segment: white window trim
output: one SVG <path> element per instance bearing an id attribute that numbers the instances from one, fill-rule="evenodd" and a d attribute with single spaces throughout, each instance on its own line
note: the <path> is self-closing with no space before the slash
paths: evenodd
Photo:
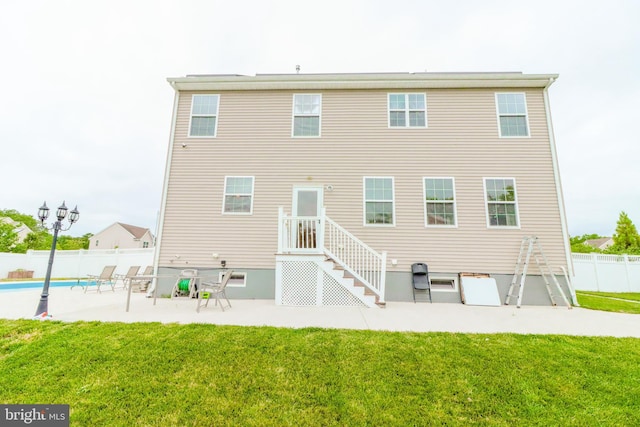
<path id="1" fill-rule="evenodd" d="M 323 102 L 321 93 L 294 93 L 292 100 L 292 113 L 291 138 L 320 138 L 322 134 L 322 108 Z M 312 114 L 295 114 L 295 100 L 296 96 L 303 96 L 305 95 L 316 96 L 320 96 L 320 111 L 318 115 Z M 318 116 L 318 135 L 294 135 L 295 127 L 295 117 L 315 117 Z"/>
<path id="2" fill-rule="evenodd" d="M 225 176 L 224 183 L 223 191 L 222 212 L 223 215 L 252 215 L 253 211 L 254 198 L 255 188 L 255 176 L 232 175 L 228 175 L 230 176 Z M 252 178 L 252 183 L 251 194 L 247 193 L 238 193 L 238 195 L 251 196 L 250 211 L 248 212 L 225 212 L 226 196 L 228 195 L 226 191 L 227 183 L 227 178 Z"/>
<path id="3" fill-rule="evenodd" d="M 395 184 L 394 177 L 384 176 L 364 176 L 363 179 L 363 225 L 367 227 L 396 227 L 396 214 L 395 191 Z M 392 218 L 393 220 L 391 224 L 371 224 L 367 223 L 366 218 L 366 205 L 367 201 L 371 201 L 374 202 L 378 201 L 383 202 L 388 202 L 388 200 L 367 200 L 366 197 L 366 178 L 383 179 L 391 179 L 392 189 L 392 197 L 391 201 L 392 205 Z"/>
<path id="4" fill-rule="evenodd" d="M 387 94 L 387 111 L 388 129 L 424 129 L 428 128 L 427 100 L 426 93 L 418 92 L 395 92 Z M 392 110 L 390 103 L 390 95 L 405 95 L 405 126 L 391 126 L 391 119 L 390 115 L 391 111 L 402 111 L 396 109 Z M 418 94 L 424 96 L 425 105 L 425 109 L 410 109 L 409 106 L 408 94 Z M 425 126 L 410 126 L 409 111 L 424 111 L 425 115 Z"/>
<path id="5" fill-rule="evenodd" d="M 430 228 L 458 228 L 457 202 L 456 187 L 455 182 L 455 178 L 451 177 L 434 177 L 431 176 L 422 178 L 423 188 L 423 199 L 424 221 L 425 227 Z M 448 179 L 452 180 L 453 188 L 453 194 L 454 198 L 453 201 L 426 201 L 426 179 Z M 454 215 L 455 224 L 449 225 L 445 224 L 441 225 L 433 224 L 428 224 L 428 217 L 426 204 L 429 202 L 434 203 L 453 203 Z"/>
<path id="6" fill-rule="evenodd" d="M 201 139 L 212 138 L 216 138 L 217 134 L 217 129 L 219 121 L 220 94 L 192 94 L 191 105 L 189 119 L 189 127 L 187 135 L 188 138 Z M 198 135 L 192 136 L 191 133 L 192 117 L 211 117 L 211 114 L 198 114 L 194 115 L 193 113 L 194 99 L 197 97 L 201 97 L 203 96 L 215 96 L 218 98 L 216 107 L 216 111 L 214 115 L 215 119 L 215 123 L 214 132 L 213 136 L 202 136 Z"/>
<path id="7" fill-rule="evenodd" d="M 514 138 L 531 138 L 531 129 L 529 123 L 529 118 L 527 102 L 526 93 L 522 92 L 497 92 L 494 94 L 495 100 L 495 104 L 497 120 L 498 132 L 500 138 L 505 138 L 509 139 Z M 518 117 L 522 114 L 500 114 L 499 107 L 498 99 L 498 95 L 510 95 L 508 94 L 521 95 L 524 97 L 525 114 L 525 118 L 527 129 L 527 135 L 525 136 L 512 135 L 514 136 L 506 135 L 502 136 L 501 128 L 500 117 Z"/>
<path id="8" fill-rule="evenodd" d="M 241 284 L 231 284 L 231 282 L 227 283 L 227 287 L 236 287 L 234 288 L 246 287 L 246 279 L 247 273 L 245 272 L 239 272 L 233 271 L 231 277 L 232 278 L 236 277 L 237 276 L 242 276 L 243 283 Z M 221 282 L 223 278 L 224 271 L 220 271 L 218 274 L 218 282 Z"/>
<path id="9" fill-rule="evenodd" d="M 483 186 L 485 206 L 486 223 L 488 229 L 521 229 L 521 223 L 519 215 L 520 211 L 519 207 L 518 202 L 519 195 L 516 183 L 516 179 L 513 177 L 483 177 Z M 491 224 L 488 206 L 489 206 L 489 201 L 487 195 L 486 180 L 504 180 L 508 179 L 513 180 L 513 184 L 515 192 L 515 199 L 514 203 L 516 211 L 517 226 L 511 226 L 491 225 Z M 509 202 L 491 202 L 494 203 L 511 203 Z"/>
<path id="10" fill-rule="evenodd" d="M 459 292 L 459 283 L 458 276 L 454 274 L 429 273 L 429 277 L 430 285 L 432 280 L 451 280 L 453 283 L 453 288 L 445 289 L 447 288 L 435 288 L 431 284 L 431 292 L 455 293 Z"/>

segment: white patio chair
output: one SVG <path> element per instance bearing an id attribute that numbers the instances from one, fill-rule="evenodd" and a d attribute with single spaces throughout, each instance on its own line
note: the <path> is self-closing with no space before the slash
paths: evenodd
<path id="1" fill-rule="evenodd" d="M 100 287 L 103 285 L 109 285 L 115 293 L 115 285 L 116 279 L 114 275 L 115 270 L 117 266 L 112 265 L 110 266 L 105 266 L 103 270 L 100 275 L 89 275 L 85 278 L 79 278 L 77 286 L 81 286 L 84 290 L 85 294 L 92 285 L 96 287 L 97 292 L 101 293 Z"/>
<path id="2" fill-rule="evenodd" d="M 197 310 L 198 314 L 202 305 L 202 300 L 206 299 L 205 307 L 207 307 L 210 300 L 215 298 L 216 302 L 215 305 L 219 304 L 223 312 L 225 310 L 221 300 L 221 297 L 227 300 L 228 308 L 232 308 L 230 302 L 226 295 L 226 287 L 234 270 L 229 270 L 224 273 L 221 282 L 202 282 L 199 287 L 197 294 L 198 298 Z M 208 293 L 207 297 L 203 299 L 203 293 Z"/>

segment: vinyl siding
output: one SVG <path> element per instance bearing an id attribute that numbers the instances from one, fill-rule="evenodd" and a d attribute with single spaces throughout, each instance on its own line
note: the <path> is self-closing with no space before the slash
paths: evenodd
<path id="1" fill-rule="evenodd" d="M 378 251 L 388 251 L 388 259 L 398 259 L 398 265 L 389 271 L 405 271 L 414 262 L 427 262 L 432 271 L 508 273 L 513 272 L 521 239 L 524 235 L 538 235 L 551 265 L 558 266 L 566 264 L 542 89 L 519 89 L 339 90 L 313 91 L 322 94 L 321 138 L 291 138 L 293 94 L 297 91 L 219 91 L 220 103 L 216 138 L 191 138 L 187 137 L 192 92 L 180 92 L 166 200 L 159 265 L 213 267 L 220 265 L 211 255 L 217 252 L 231 267 L 274 268 L 277 248 L 277 207 L 282 206 L 290 213 L 294 185 L 333 185 L 333 191 L 324 191 L 324 203 L 328 216 Z M 516 178 L 520 229 L 487 228 L 483 180 L 490 177 Z M 425 227 L 422 177 L 426 177 L 455 177 L 458 227 L 454 228 Z M 396 224 L 393 228 L 363 226 L 363 176 L 394 176 Z M 526 92 L 530 133 L 529 138 L 499 138 L 495 101 L 495 92 Z M 386 94 L 390 93 L 419 92 L 427 95 L 427 128 L 388 128 Z M 255 176 L 253 215 L 222 215 L 224 176 Z"/>

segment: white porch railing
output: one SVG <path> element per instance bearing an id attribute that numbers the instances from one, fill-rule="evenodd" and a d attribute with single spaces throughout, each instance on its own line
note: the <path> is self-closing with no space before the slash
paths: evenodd
<path id="1" fill-rule="evenodd" d="M 379 253 L 370 247 L 332 220 L 327 217 L 323 207 L 321 217 L 298 217 L 285 214 L 283 208 L 279 208 L 278 253 L 287 254 L 313 253 L 326 255 L 352 275 L 360 282 L 377 295 L 379 302 L 384 302 L 386 270 L 386 252 Z"/>
<path id="2" fill-rule="evenodd" d="M 321 217 L 306 217 L 290 216 L 285 213 L 281 207 L 279 213 L 279 230 L 278 253 L 323 253 L 322 248 L 322 238 L 323 234 Z"/>

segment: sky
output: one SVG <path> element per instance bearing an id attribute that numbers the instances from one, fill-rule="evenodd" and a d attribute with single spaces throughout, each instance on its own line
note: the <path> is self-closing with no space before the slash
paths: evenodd
<path id="1" fill-rule="evenodd" d="M 294 73 L 297 64 L 303 73 L 411 72 L 478 72 L 519 71 L 529 74 L 560 74 L 549 93 L 570 235 L 591 234 L 612 235 L 622 210 L 640 227 L 640 139 L 634 128 L 640 118 L 640 2 L 636 0 L 538 0 L 534 1 L 472 0 L 441 1 L 421 0 L 325 0 L 318 2 L 299 0 L 224 1 L 212 0 L 33 0 L 5 2 L 0 17 L 0 81 L 3 85 L 0 103 L 0 209 L 12 209 L 34 216 L 44 200 L 53 211 L 64 201 L 70 209 L 77 205 L 81 218 L 66 234 L 73 236 L 99 232 L 117 221 L 155 230 L 161 204 L 174 94 L 166 79 L 191 74 L 243 74 Z"/>

